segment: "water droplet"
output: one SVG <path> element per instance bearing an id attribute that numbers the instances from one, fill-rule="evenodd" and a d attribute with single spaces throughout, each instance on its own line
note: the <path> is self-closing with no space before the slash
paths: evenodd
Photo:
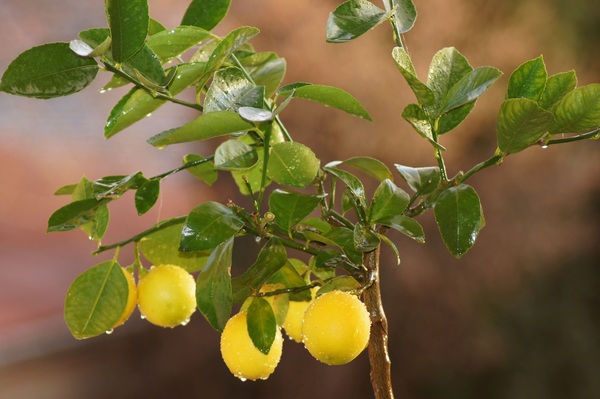
<path id="1" fill-rule="evenodd" d="M 243 382 L 247 381 L 247 378 L 239 376 L 239 375 L 236 376 Z"/>
<path id="2" fill-rule="evenodd" d="M 108 335 L 112 334 L 114 330 L 112 329 L 108 330 L 104 333 L 106 333 Z"/>
<path id="3" fill-rule="evenodd" d="M 147 117 L 151 117 L 152 115 L 152 113 L 149 113 L 145 116 Z"/>
<path id="4" fill-rule="evenodd" d="M 143 320 L 147 319 L 145 318 L 147 317 L 143 314 L 140 314 L 140 318 Z"/>
<path id="5" fill-rule="evenodd" d="M 548 145 L 542 145 L 541 148 L 544 149 L 548 148 Z"/>
<path id="6" fill-rule="evenodd" d="M 107 90 L 105 89 L 100 89 L 99 92 L 101 94 L 103 94 L 107 92 Z"/>
<path id="7" fill-rule="evenodd" d="M 261 239 L 261 237 L 257 236 L 256 238 L 255 236 L 255 241 L 256 243 L 260 243 Z"/>
<path id="8" fill-rule="evenodd" d="M 181 323 L 181 326 L 185 326 L 190 322 L 190 318 L 189 318 L 185 320 Z"/>

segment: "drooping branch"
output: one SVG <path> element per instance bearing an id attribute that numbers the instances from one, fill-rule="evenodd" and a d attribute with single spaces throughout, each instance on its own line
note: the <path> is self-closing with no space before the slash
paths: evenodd
<path id="1" fill-rule="evenodd" d="M 380 246 L 376 249 L 363 255 L 364 266 L 369 270 L 372 285 L 364 291 L 364 300 L 370 315 L 372 324 L 370 340 L 368 350 L 371 370 L 370 377 L 374 393 L 376 399 L 394 399 L 391 377 L 391 363 L 388 351 L 388 325 L 382 302 L 380 289 L 379 274 Z"/>

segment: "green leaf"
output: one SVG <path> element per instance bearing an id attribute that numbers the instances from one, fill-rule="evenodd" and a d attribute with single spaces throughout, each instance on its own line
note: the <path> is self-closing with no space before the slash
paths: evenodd
<path id="1" fill-rule="evenodd" d="M 427 85 L 434 93 L 437 102 L 441 102 L 446 96 L 452 87 L 462 78 L 473 70 L 465 57 L 453 47 L 448 47 L 440 50 L 435 54 L 431 62 L 428 75 Z"/>
<path id="2" fill-rule="evenodd" d="M 125 62 L 141 49 L 148 34 L 149 23 L 148 6 L 147 0 L 105 0 L 105 6 L 108 24 L 111 32 L 112 44 L 111 48 L 112 56 L 117 63 Z"/>
<path id="3" fill-rule="evenodd" d="M 483 221 L 481 205 L 477 194 L 473 188 L 465 184 L 460 185 L 448 188 L 441 193 L 438 198 L 434 208 L 435 219 L 441 233 L 443 241 L 449 250 L 456 258 L 460 258 L 473 246 L 478 235 L 484 223 Z"/>
<path id="4" fill-rule="evenodd" d="M 157 99 L 145 89 L 138 88 L 134 88 L 123 97 L 113 109 L 106 123 L 104 133 L 106 138 L 110 138 L 119 132 L 150 115 L 153 112 L 166 103 L 166 100 Z M 189 64 L 179 64 L 174 78 L 168 88 L 170 93 L 175 96 L 194 83 L 198 78 L 204 68 L 204 63 L 193 63 Z"/>
<path id="5" fill-rule="evenodd" d="M 387 179 L 393 180 L 393 175 L 387 166 L 380 161 L 374 158 L 363 156 L 358 156 L 342 161 L 337 161 L 328 163 L 328 166 L 332 166 L 345 165 L 354 167 L 376 179 L 381 182 Z"/>
<path id="6" fill-rule="evenodd" d="M 148 180 L 139 187 L 136 192 L 135 197 L 135 205 L 138 215 L 142 215 L 149 211 L 153 207 L 157 201 L 159 196 L 160 190 L 160 180 Z"/>
<path id="7" fill-rule="evenodd" d="M 204 29 L 193 26 L 180 26 L 174 29 L 161 31 L 149 37 L 146 43 L 149 48 L 154 52 L 163 65 L 184 53 L 184 52 L 197 45 L 208 38 L 215 38 L 216 36 Z"/>
<path id="8" fill-rule="evenodd" d="M 181 25 L 187 25 L 196 26 L 208 30 L 212 30 L 227 14 L 230 4 L 230 0 L 192 0 L 186 11 L 182 20 Z"/>
<path id="9" fill-rule="evenodd" d="M 322 200 L 322 196 L 299 194 L 301 193 L 290 192 L 277 189 L 270 194 L 269 201 L 269 209 L 275 216 L 275 222 L 284 229 L 289 232 L 295 226 L 314 211 Z"/>
<path id="10" fill-rule="evenodd" d="M 326 41 L 332 43 L 344 43 L 355 39 L 375 27 L 388 18 L 388 14 L 383 10 L 366 0 L 348 0 L 339 6 L 329 15 L 326 32 Z"/>
<path id="11" fill-rule="evenodd" d="M 357 177 L 350 173 L 336 167 L 337 162 L 327 164 L 324 168 L 325 170 L 345 183 L 351 191 L 355 197 L 360 198 L 362 203 L 366 204 L 366 200 L 364 187 L 361 181 Z"/>
<path id="12" fill-rule="evenodd" d="M 240 62 L 253 81 L 258 86 L 265 86 L 265 97 L 269 98 L 276 92 L 284 78 L 286 70 L 286 60 L 278 57 L 277 54 L 270 52 L 264 52 L 260 53 L 255 53 L 239 59 Z"/>
<path id="13" fill-rule="evenodd" d="M 432 89 L 418 79 L 413 63 L 405 49 L 400 47 L 395 47 L 392 52 L 392 56 L 399 70 L 411 88 L 420 104 L 425 107 L 429 107 L 435 105 L 435 94 Z"/>
<path id="14" fill-rule="evenodd" d="M 138 51 L 130 58 L 122 64 L 122 69 L 127 73 L 145 86 L 155 91 L 166 92 L 165 88 L 169 84 L 169 79 L 166 74 L 159 59 L 147 45 L 143 45 L 141 49 Z"/>
<path id="15" fill-rule="evenodd" d="M 270 178 L 280 184 L 287 185 L 292 187 L 303 188 L 312 183 L 318 174 L 320 162 L 311 149 L 303 144 L 295 142 L 283 142 L 274 144 L 271 148 L 271 152 L 267 168 L 267 172 Z"/>
<path id="16" fill-rule="evenodd" d="M 396 26 L 397 33 L 405 33 L 412 29 L 415 23 L 418 14 L 416 9 L 412 0 L 392 0 L 390 1 L 384 1 L 386 11 L 390 12 L 390 3 L 392 8 L 395 8 L 395 12 L 393 15 L 393 20 Z"/>
<path id="17" fill-rule="evenodd" d="M 261 186 L 263 182 L 263 169 L 264 149 L 259 147 L 256 151 L 258 156 L 258 161 L 252 168 L 239 171 L 232 171 L 231 173 L 240 191 L 244 195 L 249 195 L 250 193 L 248 185 L 252 188 L 252 192 L 257 192 L 261 190 Z M 267 177 L 265 182 L 265 187 L 270 184 L 271 180 Z"/>
<path id="18" fill-rule="evenodd" d="M 553 117 L 551 113 L 543 109 L 533 101 L 525 98 L 519 98 L 506 100 L 502 103 L 496 124 L 498 143 L 498 147 L 502 153 L 506 154 L 519 152 L 534 144 L 547 132 L 553 121 Z"/>
<path id="19" fill-rule="evenodd" d="M 212 82 L 206 94 L 204 102 L 204 112 L 207 113 L 217 111 L 237 111 L 240 106 L 250 106 L 258 108 L 262 106 L 264 98 L 264 88 L 260 88 L 254 85 L 251 81 L 247 79 L 243 71 L 235 67 L 230 67 L 218 71 L 214 74 Z"/>
<path id="20" fill-rule="evenodd" d="M 495 68 L 491 67 L 479 67 L 464 76 L 450 89 L 443 102 L 439 115 L 442 115 L 465 104 L 475 101 L 502 75 L 502 72 Z"/>
<path id="21" fill-rule="evenodd" d="M 406 192 L 398 187 L 390 180 L 386 179 L 379 185 L 374 194 L 369 210 L 369 219 L 372 224 L 396 215 L 402 214 L 408 205 L 410 198 Z"/>
<path id="22" fill-rule="evenodd" d="M 100 241 L 106 232 L 109 224 L 110 214 L 107 205 L 103 205 L 98 208 L 90 221 L 79 226 L 80 229 L 91 239 L 98 241 Z M 83 177 L 79 183 L 74 188 L 72 192 L 72 202 L 88 199 L 94 199 L 93 184 L 87 178 Z"/>
<path id="23" fill-rule="evenodd" d="M 261 250 L 255 263 L 251 266 L 241 275 L 232 279 L 233 295 L 233 299 L 235 303 L 242 302 L 253 293 L 259 291 L 261 286 L 286 264 L 287 258 L 287 254 L 285 248 L 278 238 L 272 237 Z"/>
<path id="24" fill-rule="evenodd" d="M 351 276 L 339 276 L 325 282 L 317 292 L 316 296 L 319 296 L 327 292 L 336 291 L 354 291 L 358 290 L 362 287 L 359 282 Z"/>
<path id="25" fill-rule="evenodd" d="M 241 140 L 232 139 L 224 142 L 218 146 L 215 152 L 214 162 L 216 169 L 233 171 L 236 170 L 246 170 L 254 166 L 258 161 L 258 154 L 254 148 L 240 141 Z"/>
<path id="26" fill-rule="evenodd" d="M 69 184 L 71 185 L 66 185 L 61 187 L 54 192 L 54 195 L 71 195 L 74 191 L 77 186 L 77 184 Z"/>
<path id="27" fill-rule="evenodd" d="M 380 244 L 380 238 L 371 228 L 360 223 L 356 223 L 354 231 L 354 245 L 355 249 L 361 252 L 368 252 L 376 249 Z"/>
<path id="28" fill-rule="evenodd" d="M 600 84 L 592 84 L 575 89 L 563 97 L 563 98 L 556 106 L 553 111 L 555 118 L 555 122 L 550 131 L 551 134 L 562 133 L 583 133 L 597 129 L 600 125 Z"/>
<path id="29" fill-rule="evenodd" d="M 306 282 L 291 263 L 293 261 L 298 264 L 302 264 L 305 267 L 299 260 L 288 259 L 283 267 L 281 268 L 268 279 L 267 284 L 280 284 L 286 287 L 291 288 L 302 287 L 306 286 Z M 312 297 L 310 290 L 306 289 L 298 292 L 288 294 L 290 301 L 310 301 Z"/>
<path id="30" fill-rule="evenodd" d="M 546 86 L 547 78 L 547 73 L 545 64 L 542 55 L 532 60 L 526 62 L 519 66 L 510 76 L 507 90 L 506 99 L 517 98 L 526 98 L 535 101 L 539 100 Z"/>
<path id="31" fill-rule="evenodd" d="M 244 107 L 240 107 L 237 111 L 240 116 L 245 120 L 252 123 L 260 123 L 269 121 L 273 119 L 275 115 L 271 111 L 264 109 L 245 106 Z M 264 98 L 264 93 L 258 97 Z"/>
<path id="32" fill-rule="evenodd" d="M 243 120 L 237 113 L 228 111 L 217 111 L 203 114 L 192 121 L 179 128 L 168 130 L 152 137 L 146 142 L 160 149 L 173 144 L 204 140 L 250 130 L 254 128 L 254 126 Z"/>
<path id="33" fill-rule="evenodd" d="M 364 107 L 352 95 L 345 91 L 336 87 L 321 85 L 306 83 L 296 83 L 282 87 L 278 92 L 279 95 L 285 95 L 289 94 L 296 98 L 301 98 L 319 103 L 341 110 L 345 112 L 362 118 L 371 121 L 371 117 Z"/>
<path id="34" fill-rule="evenodd" d="M 574 70 L 556 74 L 548 78 L 545 89 L 538 102 L 541 107 L 547 110 L 551 110 L 563 97 L 576 88 L 577 84 L 577 78 Z"/>
<path id="35" fill-rule="evenodd" d="M 202 272 L 198 276 L 196 282 L 196 300 L 198 309 L 213 328 L 221 333 L 231 314 L 233 305 L 232 285 L 230 271 L 232 263 L 233 238 L 230 238 L 217 246 L 211 253 Z"/>
<path id="36" fill-rule="evenodd" d="M 215 166 L 213 162 L 207 160 L 207 161 L 186 169 L 190 173 L 195 177 L 202 181 L 210 186 L 217 180 L 218 176 Z M 184 156 L 183 161 L 184 164 L 188 164 L 188 163 L 202 160 L 206 158 L 196 154 L 188 154 Z"/>
<path id="37" fill-rule="evenodd" d="M 439 136 L 452 130 L 465 120 L 477 103 L 475 101 L 463 105 L 448 112 L 441 116 L 438 121 L 438 128 L 437 132 Z"/>
<path id="38" fill-rule="evenodd" d="M 441 150 L 445 150 L 445 148 L 434 139 L 431 124 L 427 115 L 423 109 L 419 105 L 415 104 L 410 104 L 405 107 L 402 113 L 402 117 L 414 128 L 416 132 L 424 138 L 428 140 L 433 146 Z"/>
<path id="39" fill-rule="evenodd" d="M 415 168 L 398 164 L 394 164 L 397 170 L 413 191 L 417 192 L 421 195 L 425 195 L 431 193 L 439 185 L 441 178 L 440 170 L 439 167 L 421 167 Z"/>
<path id="40" fill-rule="evenodd" d="M 149 29 L 148 34 L 151 36 L 155 34 L 163 31 L 167 28 L 164 26 L 159 22 L 151 18 L 150 17 L 149 24 Z"/>
<path id="41" fill-rule="evenodd" d="M 277 322 L 272 307 L 266 299 L 259 297 L 254 297 L 247 311 L 247 326 L 249 335 L 256 348 L 265 355 L 269 353 L 277 332 Z"/>
<path id="42" fill-rule="evenodd" d="M 126 306 L 128 298 L 128 284 L 125 274 L 117 262 L 110 260 L 97 265 L 80 274 L 73 282 L 69 288 L 66 298 L 64 312 L 65 321 L 72 335 L 78 339 L 84 339 L 96 336 L 110 331 L 120 318 Z"/>
<path id="43" fill-rule="evenodd" d="M 162 228 L 144 237 L 140 241 L 140 249 L 145 258 L 154 265 L 172 264 L 177 265 L 189 272 L 195 272 L 203 269 L 210 253 L 208 251 L 200 252 L 191 252 L 185 253 L 178 251 L 184 223 L 178 223 L 176 224 Z M 171 220 L 166 220 L 160 223 L 169 223 Z"/>
<path id="44" fill-rule="evenodd" d="M 180 244 L 180 251 L 185 252 L 192 252 L 210 250 L 225 241 L 231 238 L 240 231 L 244 225 L 243 221 L 235 215 L 231 209 L 217 202 L 206 202 L 194 208 L 187 217 L 182 232 Z"/>
<path id="45" fill-rule="evenodd" d="M 362 264 L 362 254 L 355 246 L 355 236 L 353 230 L 343 227 L 337 227 L 324 233 L 323 238 L 329 243 L 342 249 L 349 259 L 356 264 Z"/>
<path id="46" fill-rule="evenodd" d="M 425 236 L 424 231 L 421 225 L 414 219 L 410 217 L 402 215 L 396 215 L 379 221 L 380 224 L 394 229 L 411 238 L 420 243 L 425 243 Z"/>
<path id="47" fill-rule="evenodd" d="M 94 59 L 79 57 L 70 49 L 68 43 L 51 43 L 32 48 L 20 54 L 16 59 L 12 61 L 3 75 L 0 84 L 0 91 L 15 95 L 45 99 L 69 95 L 80 91 L 87 87 L 94 79 L 98 71 L 98 65 Z"/>
<path id="48" fill-rule="evenodd" d="M 93 188 L 94 196 L 98 199 L 109 197 L 119 197 L 127 191 L 138 188 L 148 180 L 143 177 L 142 172 L 136 172 L 126 176 L 121 175 L 111 176 L 106 176 L 93 182 Z"/>
<path id="49" fill-rule="evenodd" d="M 73 202 L 60 208 L 52 214 L 48 221 L 47 232 L 52 232 L 67 231 L 75 229 L 93 220 L 101 207 L 111 201 L 111 198 L 105 198 L 98 200 L 92 198 Z"/>

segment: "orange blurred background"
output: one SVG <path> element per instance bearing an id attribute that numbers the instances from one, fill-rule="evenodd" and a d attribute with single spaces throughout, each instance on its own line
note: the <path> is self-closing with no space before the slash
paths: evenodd
<path id="1" fill-rule="evenodd" d="M 600 163 L 598 142 L 579 142 L 568 145 L 532 149 L 507 158 L 503 165 L 486 170 L 469 181 L 481 196 L 487 224 L 474 248 L 458 262 L 445 250 L 430 214 L 420 218 L 428 237 L 425 246 L 395 234 L 403 262 L 398 267 L 385 249 L 382 270 L 384 303 L 390 324 L 390 348 L 396 397 L 409 399 L 496 398 L 600 398 L 600 250 Z M 110 255 L 90 256 L 95 247 L 79 232 L 44 234 L 47 218 L 68 199 L 52 195 L 57 188 L 78 181 L 84 174 L 91 180 L 114 174 L 127 174 L 140 170 L 149 177 L 178 166 L 184 153 L 210 153 L 212 144 L 179 145 L 159 151 L 144 142 L 148 137 L 194 118 L 193 111 L 167 105 L 147 119 L 106 141 L 102 131 L 109 111 L 126 91 L 97 92 L 108 79 L 107 73 L 83 93 L 47 102 L 0 94 L 0 178 L 2 182 L 0 205 L 0 397 L 17 399 L 212 397 L 216 398 L 372 398 L 365 353 L 348 366 L 328 367 L 313 360 L 300 345 L 286 341 L 279 369 L 266 381 L 243 383 L 232 377 L 219 357 L 218 336 L 197 313 L 188 326 L 166 331 L 134 318 L 110 335 L 79 342 L 71 337 L 62 319 L 63 297 L 75 276 Z M 377 157 L 389 165 L 433 166 L 432 149 L 401 119 L 401 110 L 414 98 L 389 57 L 393 46 L 390 28 L 383 25 L 352 43 L 341 45 L 326 44 L 324 39 L 327 16 L 341 1 L 234 0 L 228 17 L 216 30 L 221 35 L 240 25 L 256 26 L 263 32 L 252 42 L 258 51 L 275 51 L 289 62 L 285 83 L 304 81 L 337 86 L 351 92 L 371 112 L 372 123 L 298 99 L 282 116 L 295 139 L 311 146 L 323 163 L 359 155 Z M 420 16 L 406 40 L 419 75 L 425 77 L 431 56 L 442 47 L 456 46 L 474 66 L 493 65 L 506 73 L 479 101 L 470 118 L 455 131 L 443 137 L 450 175 L 491 157 L 495 149 L 495 118 L 511 71 L 525 61 L 543 54 L 550 74 L 576 68 L 580 86 L 600 81 L 600 10 L 592 0 L 530 0 L 495 2 L 480 0 L 414 0 Z M 23 50 L 47 42 L 73 40 L 81 29 L 105 26 L 103 2 L 4 0 L 0 6 L 0 72 Z M 131 195 L 111 204 L 111 222 L 105 244 L 127 238 L 161 219 L 184 214 L 204 199 L 224 201 L 236 195 L 233 183 L 225 175 L 210 189 L 185 174 L 178 174 L 164 183 L 159 206 L 144 217 L 136 217 Z M 169 27 L 177 27 L 188 1 L 149 0 L 151 16 Z M 123 264 L 132 256 L 124 250 Z"/>

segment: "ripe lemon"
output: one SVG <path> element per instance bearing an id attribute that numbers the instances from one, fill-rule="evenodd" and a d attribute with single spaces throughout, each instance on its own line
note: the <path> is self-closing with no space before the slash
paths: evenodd
<path id="1" fill-rule="evenodd" d="M 346 292 L 338 291 L 330 291 L 316 298 L 305 312 L 302 327 L 302 338 L 306 348 L 317 360 L 330 365 L 341 365 L 349 362 L 358 356 L 365 348 L 369 340 L 370 332 L 370 317 L 365 305 L 356 296 Z"/>
<path id="2" fill-rule="evenodd" d="M 287 313 L 282 325 L 289 337 L 298 343 L 302 342 L 302 325 L 305 312 L 312 302 L 313 301 L 289 301 Z M 312 297 L 318 290 L 318 288 L 313 288 L 311 291 Z"/>
<path id="3" fill-rule="evenodd" d="M 266 355 L 258 350 L 254 345 L 249 335 L 247 325 L 247 312 L 243 311 L 230 318 L 224 328 L 221 338 L 220 345 L 222 357 L 225 363 L 233 375 L 243 380 L 250 379 L 248 380 L 266 379 L 275 369 L 281 357 L 283 341 L 281 333 L 277 328 L 275 339 L 268 354 Z"/>
<path id="4" fill-rule="evenodd" d="M 195 286 L 195 281 L 191 274 L 179 266 L 171 265 L 153 266 L 148 273 L 140 279 L 138 286 L 138 305 L 141 313 L 149 322 L 162 327 L 173 327 L 186 323 L 196 309 Z"/>
<path id="5" fill-rule="evenodd" d="M 126 269 L 122 268 L 123 273 L 126 278 L 128 285 L 128 297 L 126 306 L 119 320 L 114 324 L 113 328 L 119 327 L 121 325 L 130 317 L 134 310 L 137 302 L 137 291 L 135 281 L 133 275 Z"/>

